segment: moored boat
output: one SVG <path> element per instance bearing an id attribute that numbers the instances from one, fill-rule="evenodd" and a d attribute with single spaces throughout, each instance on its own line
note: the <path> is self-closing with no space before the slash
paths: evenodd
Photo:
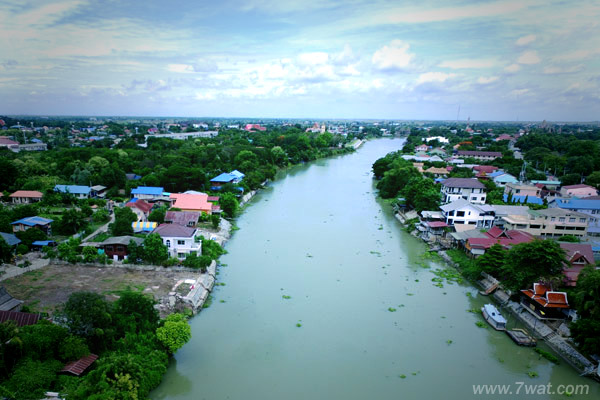
<path id="1" fill-rule="evenodd" d="M 487 304 L 482 307 L 482 313 L 485 320 L 495 329 L 501 331 L 506 331 L 506 320 L 496 308 L 493 304 Z"/>

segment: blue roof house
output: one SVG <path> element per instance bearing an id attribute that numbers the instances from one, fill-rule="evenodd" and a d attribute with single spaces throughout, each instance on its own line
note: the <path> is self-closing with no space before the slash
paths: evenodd
<path id="1" fill-rule="evenodd" d="M 20 239 L 19 239 L 13 234 L 8 233 L 0 232 L 0 237 L 2 237 L 6 242 L 9 246 L 15 246 L 22 242 L 21 241 Z"/>
<path id="2" fill-rule="evenodd" d="M 234 184 L 238 184 L 242 181 L 245 176 L 244 174 L 237 170 L 235 170 L 229 173 L 222 173 L 216 177 L 210 180 L 211 184 L 211 190 L 220 190 L 222 186 L 229 183 Z M 237 190 L 243 191 L 243 188 L 239 187 L 238 186 Z"/>
<path id="3" fill-rule="evenodd" d="M 496 171 L 488 175 L 494 182 L 495 184 L 499 186 L 503 186 L 507 184 L 508 183 L 518 183 L 518 179 L 512 175 L 502 171 Z"/>
<path id="4" fill-rule="evenodd" d="M 73 185 L 55 185 L 54 190 L 56 192 L 64 193 L 66 194 L 70 194 L 79 199 L 89 198 L 90 196 L 91 189 L 89 186 Z"/>
<path id="5" fill-rule="evenodd" d="M 588 226 L 588 236 L 600 236 L 600 200 L 594 200 L 590 199 L 573 197 L 574 198 L 556 198 L 548 203 L 549 208 L 559 208 L 563 209 L 587 214 L 593 217 L 595 219 L 590 219 Z"/>
<path id="6" fill-rule="evenodd" d="M 131 195 L 137 199 L 148 200 L 156 200 L 165 198 L 164 191 L 164 187 L 150 187 L 140 186 L 131 190 Z"/>
<path id="7" fill-rule="evenodd" d="M 31 217 L 27 217 L 10 223 L 13 227 L 13 232 L 25 231 L 31 228 L 37 228 L 43 231 L 50 236 L 51 232 L 51 224 L 54 220 L 44 218 L 37 216 L 33 216 Z"/>

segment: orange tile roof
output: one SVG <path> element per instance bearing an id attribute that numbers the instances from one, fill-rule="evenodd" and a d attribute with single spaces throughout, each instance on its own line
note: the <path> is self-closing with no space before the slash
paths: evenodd
<path id="1" fill-rule="evenodd" d="M 42 198 L 43 196 L 42 192 L 36 191 L 18 190 L 10 195 L 10 197 L 14 197 L 33 198 Z"/>
<path id="2" fill-rule="evenodd" d="M 174 202 L 173 207 L 181 209 L 183 211 L 203 211 L 207 213 L 211 213 L 212 207 L 212 203 L 208 203 L 208 196 L 205 194 L 188 194 L 174 193 L 170 195 L 170 198 L 175 199 L 175 204 Z"/>

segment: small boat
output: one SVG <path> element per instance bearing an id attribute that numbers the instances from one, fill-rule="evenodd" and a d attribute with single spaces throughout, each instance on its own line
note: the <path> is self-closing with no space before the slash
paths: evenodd
<path id="1" fill-rule="evenodd" d="M 482 313 L 485 320 L 495 329 L 501 331 L 506 331 L 506 320 L 499 312 L 493 304 L 487 304 L 482 307 Z"/>
<path id="2" fill-rule="evenodd" d="M 535 347 L 536 345 L 536 340 L 531 336 L 530 336 L 528 332 L 522 329 L 513 329 L 506 332 L 511 339 L 517 344 L 522 346 Z"/>

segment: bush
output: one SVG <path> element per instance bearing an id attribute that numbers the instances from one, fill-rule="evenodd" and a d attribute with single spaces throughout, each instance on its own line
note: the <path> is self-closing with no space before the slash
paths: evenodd
<path id="1" fill-rule="evenodd" d="M 16 251 L 17 249 L 17 254 L 21 255 L 25 254 L 29 252 L 29 247 L 28 249 L 27 245 L 21 243 L 21 244 L 18 245 Z"/>

